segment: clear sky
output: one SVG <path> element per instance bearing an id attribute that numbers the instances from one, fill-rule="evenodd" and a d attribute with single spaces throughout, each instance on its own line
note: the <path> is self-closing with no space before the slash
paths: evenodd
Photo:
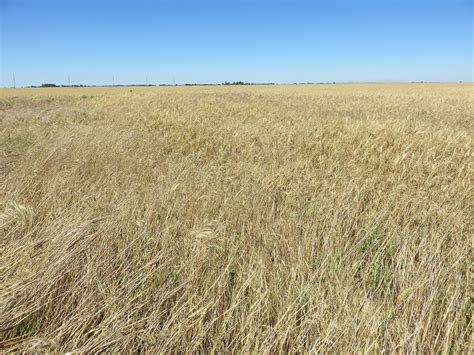
<path id="1" fill-rule="evenodd" d="M 71 84 L 117 84 L 150 83 L 214 83 L 228 81 L 269 82 L 428 81 L 472 81 L 473 55 L 473 9 L 471 0 L 345 0 L 321 1 L 222 0 L 128 1 L 88 0 L 0 0 L 1 42 L 1 86 L 12 86 L 14 72 L 17 86 L 36 85 L 48 82 L 67 85 L 69 76 Z"/>

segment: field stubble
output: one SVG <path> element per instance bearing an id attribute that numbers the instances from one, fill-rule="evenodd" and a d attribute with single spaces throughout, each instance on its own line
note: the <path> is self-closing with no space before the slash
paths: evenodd
<path id="1" fill-rule="evenodd" d="M 472 352 L 473 291 L 469 271 L 472 260 L 472 177 L 473 89 L 471 84 L 394 85 L 343 85 L 244 87 L 45 89 L 3 90 L 0 100 L 0 284 L 0 337 L 3 351 L 175 351 L 378 352 L 386 350 L 409 352 Z"/>

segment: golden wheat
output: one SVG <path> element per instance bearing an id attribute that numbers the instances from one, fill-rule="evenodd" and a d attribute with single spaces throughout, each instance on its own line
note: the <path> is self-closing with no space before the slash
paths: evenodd
<path id="1" fill-rule="evenodd" d="M 33 89 L 1 90 L 0 109 L 0 200 L 1 266 L 0 322 L 2 351 L 55 352 L 145 351 L 150 352 L 375 352 L 390 351 L 428 353 L 472 352 L 473 290 L 469 272 L 472 261 L 472 179 L 473 84 L 395 84 L 391 85 L 352 85 L 132 88 Z"/>

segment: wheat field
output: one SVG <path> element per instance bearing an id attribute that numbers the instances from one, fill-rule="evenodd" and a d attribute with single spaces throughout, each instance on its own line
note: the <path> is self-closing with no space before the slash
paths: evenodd
<path id="1" fill-rule="evenodd" d="M 382 84 L 173 87 L 6 89 L 0 90 L 0 284 L 0 352 L 92 352 L 343 353 L 354 352 L 473 353 L 472 319 L 474 296 L 471 279 L 473 221 L 472 150 L 474 89 L 469 84 Z"/>

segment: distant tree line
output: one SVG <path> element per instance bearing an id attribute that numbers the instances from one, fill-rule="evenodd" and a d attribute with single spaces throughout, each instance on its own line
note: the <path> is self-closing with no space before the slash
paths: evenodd
<path id="1" fill-rule="evenodd" d="M 126 87 L 145 86 L 155 86 L 157 85 L 149 84 L 124 84 L 104 85 L 82 85 L 84 84 L 76 85 L 60 85 L 52 83 L 44 83 L 39 86 L 31 85 L 33 86 L 28 86 L 28 88 L 39 88 L 58 87 L 62 87 L 60 88 L 69 87 Z"/>
<path id="2" fill-rule="evenodd" d="M 220 84 L 208 83 L 196 83 L 174 84 L 161 84 L 157 85 L 153 84 L 125 84 L 103 85 L 82 85 L 84 84 L 76 85 L 60 85 L 53 83 L 44 83 L 39 86 L 32 85 L 27 88 L 42 88 L 59 87 L 63 88 L 68 87 L 125 87 L 146 86 L 150 87 L 155 86 L 215 86 L 226 85 L 224 86 L 231 85 L 277 85 L 272 82 L 265 82 L 259 83 L 238 81 L 232 82 L 226 81 Z"/>
<path id="3" fill-rule="evenodd" d="M 68 87 L 133 87 L 146 86 L 150 87 L 157 86 L 215 86 L 244 85 L 277 85 L 276 83 L 270 82 L 250 82 L 236 81 L 232 82 L 226 81 L 220 84 L 218 83 L 196 83 L 174 84 L 167 84 L 165 83 L 156 85 L 154 84 L 125 84 L 103 85 L 85 85 L 81 84 L 69 85 L 60 85 L 53 83 L 44 83 L 39 86 L 29 86 L 26 88 L 38 88 L 61 87 L 61 88 Z M 307 85 L 336 84 L 336 82 L 295 82 L 291 85 Z M 428 83 L 425 81 L 413 81 L 410 83 Z"/>
<path id="4" fill-rule="evenodd" d="M 271 82 L 267 83 L 250 83 L 241 81 L 237 81 L 233 82 L 226 81 L 221 85 L 274 85 L 276 84 Z"/>

